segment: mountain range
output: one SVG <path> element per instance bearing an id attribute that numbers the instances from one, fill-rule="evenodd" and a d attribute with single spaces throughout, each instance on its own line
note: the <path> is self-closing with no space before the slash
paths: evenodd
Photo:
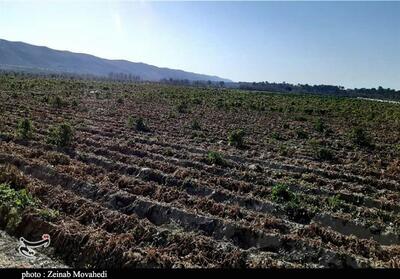
<path id="1" fill-rule="evenodd" d="M 16 42 L 0 39 L 0 69 L 9 70 L 56 73 L 86 74 L 98 76 L 107 76 L 111 73 L 117 73 L 130 74 L 135 76 L 139 76 L 141 80 L 158 81 L 162 79 L 174 79 L 196 81 L 207 81 L 220 82 L 218 81 L 230 82 L 230 80 L 214 76 L 200 74 L 173 69 L 166 68 L 162 68 L 142 63 L 131 62 L 126 60 L 114 60 L 106 59 L 83 53 L 76 53 L 68 51 L 61 51 L 42 46 L 37 46 L 22 42 Z"/>

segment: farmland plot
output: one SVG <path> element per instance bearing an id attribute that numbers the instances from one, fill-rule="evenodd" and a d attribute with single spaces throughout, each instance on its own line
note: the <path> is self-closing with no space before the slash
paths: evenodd
<path id="1" fill-rule="evenodd" d="M 45 233 L 51 234 L 54 251 L 71 267 L 262 267 L 400 267 L 400 105 L 348 99 L 296 96 L 248 92 L 224 89 L 184 87 L 150 84 L 132 84 L 46 79 L 2 77 L 0 87 L 0 139 L 1 227 L 16 236 L 39 237 Z"/>

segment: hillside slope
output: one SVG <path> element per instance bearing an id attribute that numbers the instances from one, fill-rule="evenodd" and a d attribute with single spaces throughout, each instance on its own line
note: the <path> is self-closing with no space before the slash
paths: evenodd
<path id="1" fill-rule="evenodd" d="M 220 78 L 216 76 L 212 76 L 188 72 L 166 68 L 162 68 L 142 63 L 136 63 L 124 60 L 110 60 L 97 57 L 92 55 L 51 49 L 47 47 L 37 46 L 21 42 L 13 42 L 0 39 L 0 69 L 13 70 L 41 71 L 48 72 L 63 72 L 81 74 L 89 74 L 101 76 L 107 76 L 110 72 L 136 75 L 145 80 L 157 81 L 161 79 L 187 79 L 192 81 L 201 80 L 222 81 L 229 82 L 229 80 Z"/>

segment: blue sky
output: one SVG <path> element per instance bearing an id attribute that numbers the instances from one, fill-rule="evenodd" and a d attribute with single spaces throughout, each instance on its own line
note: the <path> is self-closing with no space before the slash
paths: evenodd
<path id="1" fill-rule="evenodd" d="M 102 1 L 0 1 L 0 38 L 48 46 L 53 48 L 93 54 L 104 58 L 121 59 L 219 76 L 238 81 L 266 81 L 318 84 L 332 84 L 350 87 L 375 87 L 380 86 L 400 89 L 400 2 L 192 2 Z"/>

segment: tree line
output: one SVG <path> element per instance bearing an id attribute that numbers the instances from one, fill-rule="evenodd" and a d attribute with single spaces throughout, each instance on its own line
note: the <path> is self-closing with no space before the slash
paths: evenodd
<path id="1" fill-rule="evenodd" d="M 342 86 L 326 85 L 320 85 L 298 84 L 296 85 L 288 83 L 271 83 L 266 81 L 264 82 L 238 82 L 238 89 L 249 90 L 264 91 L 297 94 L 307 94 L 326 95 L 330 96 L 353 97 L 374 98 L 396 100 L 400 100 L 400 90 L 396 90 L 388 88 L 384 88 L 380 86 L 377 88 L 361 88 L 347 89 Z"/>

